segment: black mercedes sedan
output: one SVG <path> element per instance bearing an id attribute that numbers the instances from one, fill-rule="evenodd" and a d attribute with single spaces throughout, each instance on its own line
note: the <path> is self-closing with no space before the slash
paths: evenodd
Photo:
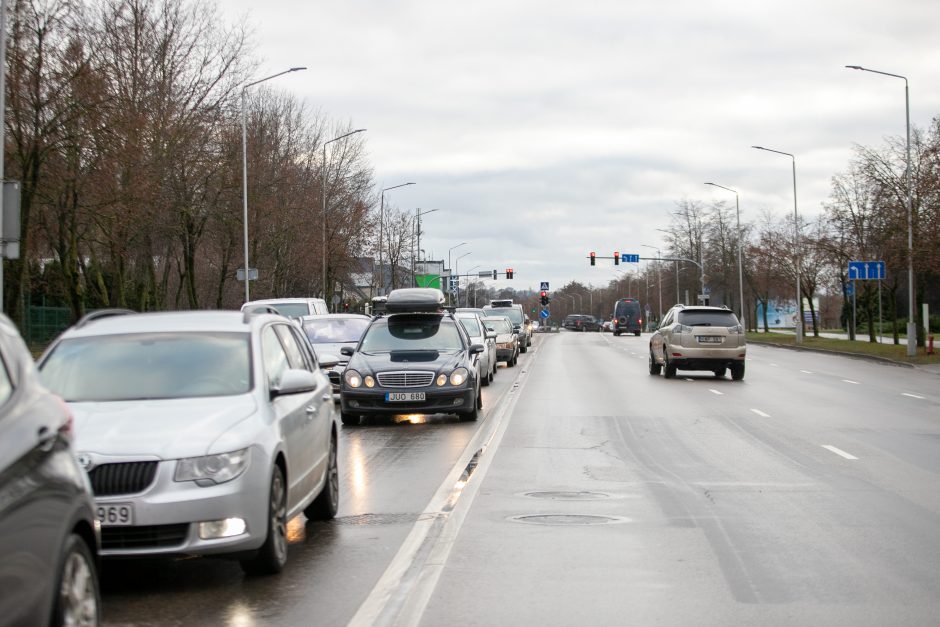
<path id="1" fill-rule="evenodd" d="M 483 344 L 473 344 L 462 326 L 453 315 L 443 309 L 443 295 L 440 290 L 425 288 L 409 288 L 392 291 L 388 296 L 386 314 L 375 317 L 363 335 L 356 349 L 345 348 L 341 351 L 350 358 L 342 379 L 341 390 L 342 423 L 346 425 L 358 424 L 361 417 L 392 416 L 403 414 L 456 414 L 460 420 L 477 420 L 482 406 L 480 364 L 480 355 L 484 349 Z"/>

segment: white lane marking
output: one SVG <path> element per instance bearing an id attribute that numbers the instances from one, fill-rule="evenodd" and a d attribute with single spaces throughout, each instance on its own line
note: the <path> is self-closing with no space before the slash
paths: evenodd
<path id="1" fill-rule="evenodd" d="M 814 374 L 814 372 L 812 371 L 804 370 L 799 371 L 806 374 Z"/>
<path id="2" fill-rule="evenodd" d="M 917 399 L 921 399 L 922 400 L 926 398 L 923 396 L 918 395 L 909 393 L 902 393 L 903 396 L 905 396 Z"/>
<path id="3" fill-rule="evenodd" d="M 723 395 L 723 393 L 715 389 L 711 389 L 710 387 L 709 391 L 717 395 Z"/>
<path id="4" fill-rule="evenodd" d="M 851 380 L 845 379 L 841 380 L 846 383 L 855 385 L 859 385 L 859 382 Z"/>
<path id="5" fill-rule="evenodd" d="M 351 627 L 370 627 L 377 624 L 398 624 L 417 625 L 432 594 L 460 529 L 507 428 L 514 409 L 528 380 L 523 370 L 516 378 L 512 389 L 498 399 L 496 412 L 485 417 L 485 423 L 470 440 L 457 462 L 438 489 L 381 577 L 348 624 Z"/>
<path id="6" fill-rule="evenodd" d="M 756 414 L 762 417 L 767 418 L 772 417 L 768 414 L 760 410 L 755 408 L 751 408 L 751 411 Z"/>
<path id="7" fill-rule="evenodd" d="M 684 380 L 687 381 L 692 382 L 695 380 L 691 378 L 685 378 Z"/>
<path id="8" fill-rule="evenodd" d="M 778 367 L 778 364 L 776 363 L 770 362 L 769 365 L 773 367 Z"/>
<path id="9" fill-rule="evenodd" d="M 851 460 L 857 460 L 858 458 L 834 446 L 830 445 L 822 445 L 822 447 L 846 459 Z"/>

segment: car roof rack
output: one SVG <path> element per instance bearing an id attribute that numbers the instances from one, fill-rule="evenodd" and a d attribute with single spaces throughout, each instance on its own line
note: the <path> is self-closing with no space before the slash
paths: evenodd
<path id="1" fill-rule="evenodd" d="M 108 308 L 92 311 L 82 316 L 74 326 L 74 328 L 81 328 L 95 320 L 115 316 L 139 313 L 132 310 L 124 308 Z"/>

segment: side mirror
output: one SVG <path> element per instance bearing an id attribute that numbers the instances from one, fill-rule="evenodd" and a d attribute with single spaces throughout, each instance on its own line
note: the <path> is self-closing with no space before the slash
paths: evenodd
<path id="1" fill-rule="evenodd" d="M 354 354 L 355 350 L 353 347 L 348 346 L 344 346 L 339 349 L 341 350 L 340 351 L 341 355 L 350 357 Z"/>
<path id="2" fill-rule="evenodd" d="M 284 373 L 278 386 L 271 389 L 271 399 L 280 396 L 312 391 L 316 389 L 317 384 L 316 375 L 308 370 L 296 369 L 288 369 Z"/>
<path id="3" fill-rule="evenodd" d="M 487 339 L 495 339 L 499 336 L 498 335 L 497 333 L 491 331 L 487 331 L 485 335 L 486 340 Z"/>
<path id="4" fill-rule="evenodd" d="M 472 344 L 469 349 L 469 355 L 481 354 L 486 348 L 481 344 Z"/>

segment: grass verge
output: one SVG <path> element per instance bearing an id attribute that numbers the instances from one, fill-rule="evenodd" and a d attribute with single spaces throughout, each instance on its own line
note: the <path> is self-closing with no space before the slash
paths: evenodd
<path id="1" fill-rule="evenodd" d="M 940 352 L 932 355 L 926 355 L 923 348 L 918 348 L 917 356 L 910 358 L 906 355 L 907 347 L 903 345 L 872 343 L 865 341 L 854 341 L 806 336 L 803 343 L 804 347 L 829 351 L 878 357 L 904 363 L 923 365 L 936 364 L 940 365 Z M 747 332 L 747 342 L 792 346 L 796 346 L 795 335 L 770 332 L 766 333 Z"/>

